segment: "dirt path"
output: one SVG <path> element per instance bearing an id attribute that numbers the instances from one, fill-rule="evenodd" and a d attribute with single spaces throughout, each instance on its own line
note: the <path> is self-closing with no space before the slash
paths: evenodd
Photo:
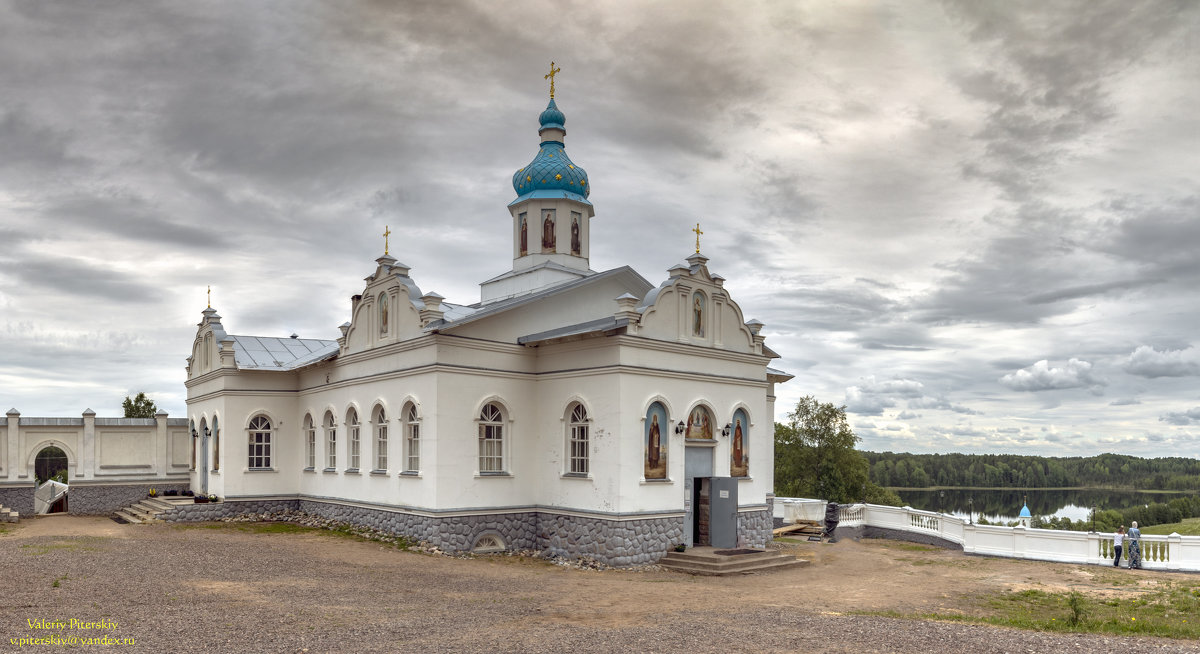
<path id="1" fill-rule="evenodd" d="M 108 646 L 107 651 L 315 651 L 609 651 L 614 652 L 677 651 L 980 652 L 1047 652 L 1113 649 L 1114 638 L 1036 633 L 965 624 L 903 620 L 844 614 L 855 611 L 955 611 L 963 594 L 1004 588 L 1079 589 L 1094 592 L 1136 594 L 1138 586 L 1159 583 L 1164 573 L 984 558 L 884 541 L 789 545 L 788 550 L 813 561 L 810 566 L 771 574 L 724 578 L 693 577 L 659 570 L 597 572 L 561 567 L 539 560 L 500 556 L 469 560 L 404 552 L 323 532 L 263 533 L 246 524 L 120 525 L 104 519 L 68 517 L 27 519 L 0 535 L 0 651 L 11 651 L 8 638 L 45 635 L 26 620 L 105 619 L 119 624 L 108 634 L 136 639 L 133 645 Z M 1197 651 L 1190 642 L 1121 638 L 1121 652 Z M 1114 585 L 1132 577 L 1140 584 Z"/>

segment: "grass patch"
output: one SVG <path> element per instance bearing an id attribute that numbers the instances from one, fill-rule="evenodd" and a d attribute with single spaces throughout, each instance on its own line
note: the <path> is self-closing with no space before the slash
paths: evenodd
<path id="1" fill-rule="evenodd" d="M 966 600 L 965 612 L 961 614 L 924 613 L 920 614 L 902 614 L 894 611 L 871 613 L 890 617 L 928 619 L 984 623 L 1040 631 L 1095 633 L 1119 635 L 1143 635 L 1182 639 L 1200 639 L 1200 582 L 1168 582 L 1159 589 L 1141 593 L 1134 597 L 1103 597 L 1078 592 L 1058 593 L 1033 589 L 998 593 Z"/>
<path id="2" fill-rule="evenodd" d="M 62 576 L 57 578 L 53 581 L 51 585 L 53 588 L 57 588 L 61 587 L 61 582 L 66 580 L 69 578 L 66 574 Z"/>
<path id="3" fill-rule="evenodd" d="M 63 550 L 99 551 L 99 548 L 87 545 L 83 541 L 77 540 L 66 540 L 49 543 L 42 543 L 24 544 L 19 546 L 24 553 L 30 556 L 41 556 L 54 551 Z"/>
<path id="4" fill-rule="evenodd" d="M 1140 529 L 1143 534 L 1162 535 L 1168 535 L 1172 533 L 1177 533 L 1184 536 L 1191 535 L 1200 535 L 1200 518 L 1191 518 L 1178 523 L 1164 524 L 1145 527 Z"/>

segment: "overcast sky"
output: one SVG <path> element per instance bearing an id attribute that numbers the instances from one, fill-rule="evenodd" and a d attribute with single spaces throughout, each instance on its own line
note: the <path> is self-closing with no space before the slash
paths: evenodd
<path id="1" fill-rule="evenodd" d="M 144 390 L 173 416 L 185 416 L 184 367 L 208 286 L 230 333 L 333 339 L 381 250 L 384 224 L 393 229 L 392 249 L 421 287 L 461 304 L 478 301 L 478 283 L 511 267 L 510 176 L 536 154 L 536 117 L 546 104 L 549 61 L 558 62 L 557 101 L 567 117 L 567 151 L 593 184 L 592 267 L 598 271 L 629 264 L 655 285 L 693 250 L 692 224 L 702 223 L 702 249 L 748 318 L 757 318 L 793 380 L 777 389 L 780 420 L 803 394 L 846 406 L 865 450 L 1200 456 L 1200 111 L 1200 2 L 850 2 L 492 2 L 0 2 L 0 401 L 27 416 L 119 415 L 123 397 Z"/>

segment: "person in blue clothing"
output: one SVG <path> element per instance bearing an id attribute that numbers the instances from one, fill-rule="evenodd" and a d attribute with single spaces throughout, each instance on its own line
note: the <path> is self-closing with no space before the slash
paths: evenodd
<path id="1" fill-rule="evenodd" d="M 1129 530 L 1126 535 L 1128 544 L 1129 568 L 1141 568 L 1140 532 L 1137 521 L 1133 521 Z"/>

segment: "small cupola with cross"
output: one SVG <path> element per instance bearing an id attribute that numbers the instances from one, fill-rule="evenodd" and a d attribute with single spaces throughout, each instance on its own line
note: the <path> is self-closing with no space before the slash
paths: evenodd
<path id="1" fill-rule="evenodd" d="M 591 274 L 589 262 L 590 238 L 590 220 L 594 215 L 593 206 L 589 200 L 590 182 L 585 171 L 570 160 L 565 151 L 565 116 L 555 102 L 555 76 L 562 71 L 551 62 L 550 72 L 543 76 L 550 81 L 550 101 L 539 117 L 539 149 L 533 160 L 514 174 L 512 182 L 517 198 L 508 205 L 512 221 L 513 247 L 513 270 L 481 284 L 483 302 L 504 299 Z"/>

